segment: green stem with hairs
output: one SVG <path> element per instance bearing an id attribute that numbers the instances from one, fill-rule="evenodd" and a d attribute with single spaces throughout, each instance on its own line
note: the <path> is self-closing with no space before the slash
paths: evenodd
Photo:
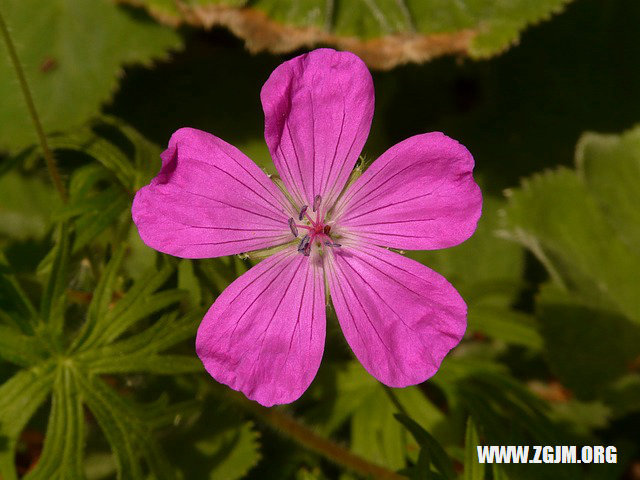
<path id="1" fill-rule="evenodd" d="M 318 434 L 308 427 L 302 424 L 290 416 L 276 408 L 265 408 L 237 393 L 228 391 L 227 396 L 235 403 L 268 425 L 310 450 L 320 455 L 335 464 L 345 468 L 364 477 L 382 480 L 406 480 L 406 477 L 388 469 L 370 462 L 336 443 Z"/>
<path id="2" fill-rule="evenodd" d="M 40 143 L 47 167 L 52 180 L 55 187 L 63 201 L 67 201 L 67 193 L 60 176 L 51 149 L 50 149 L 31 94 L 27 81 L 8 28 L 3 16 L 0 11 L 0 30 L 8 50 L 9 56 L 17 76 L 19 84 Z"/>

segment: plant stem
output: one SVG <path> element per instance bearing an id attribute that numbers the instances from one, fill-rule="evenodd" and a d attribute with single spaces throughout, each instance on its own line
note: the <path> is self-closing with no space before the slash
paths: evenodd
<path id="1" fill-rule="evenodd" d="M 0 28 L 4 40 L 7 47 L 10 59 L 16 73 L 26 104 L 40 143 L 48 170 L 55 187 L 63 201 L 67 201 L 67 193 L 60 176 L 52 153 L 48 145 L 46 137 L 41 123 L 23 70 L 8 28 L 0 11 Z"/>
<path id="2" fill-rule="evenodd" d="M 228 392 L 228 396 L 237 404 L 275 429 L 280 431 L 306 448 L 319 454 L 328 460 L 351 471 L 368 478 L 384 480 L 406 480 L 406 478 L 384 467 L 374 464 L 315 432 L 288 415 L 275 408 L 265 408 L 253 402 L 234 392 Z"/>

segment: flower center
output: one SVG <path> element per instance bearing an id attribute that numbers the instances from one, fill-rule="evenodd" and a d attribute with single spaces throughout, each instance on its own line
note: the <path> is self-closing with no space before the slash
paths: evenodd
<path id="1" fill-rule="evenodd" d="M 309 214 L 307 204 L 302 207 L 298 216 L 298 221 L 303 223 L 297 223 L 293 217 L 289 218 L 288 223 L 294 237 L 299 237 L 299 228 L 308 231 L 302 238 L 298 246 L 298 251 L 306 256 L 310 255 L 312 247 L 315 243 L 321 250 L 324 246 L 331 247 L 342 247 L 332 239 L 331 232 L 331 225 L 326 222 L 325 215 L 325 211 L 321 209 L 321 195 L 316 195 L 313 202 L 312 211 L 314 218 Z"/>

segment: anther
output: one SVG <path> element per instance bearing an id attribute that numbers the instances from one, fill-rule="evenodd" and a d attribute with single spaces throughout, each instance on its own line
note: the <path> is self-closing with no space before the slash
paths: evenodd
<path id="1" fill-rule="evenodd" d="M 325 225 L 323 231 L 323 233 L 327 235 L 329 234 L 331 229 L 330 225 Z"/>
<path id="2" fill-rule="evenodd" d="M 320 195 L 316 195 L 314 198 L 313 207 L 313 212 L 316 212 L 319 208 L 322 200 Z"/>
<path id="3" fill-rule="evenodd" d="M 301 208 L 301 210 L 299 214 L 299 219 L 301 222 L 309 206 L 305 205 Z"/>
<path id="4" fill-rule="evenodd" d="M 295 224 L 293 217 L 292 217 L 288 219 L 288 224 L 292 233 L 295 236 L 293 237 L 298 237 L 298 230 Z"/>
<path id="5" fill-rule="evenodd" d="M 311 238 L 307 235 L 305 235 L 302 239 L 298 247 L 298 252 L 302 252 L 306 255 L 308 255 L 304 252 L 306 251 L 308 246 L 310 251 L 310 248 Z"/>
<path id="6" fill-rule="evenodd" d="M 334 247 L 340 247 L 343 245 L 336 243 L 332 243 L 327 241 L 326 243 L 325 241 L 325 245 L 333 248 Z"/>

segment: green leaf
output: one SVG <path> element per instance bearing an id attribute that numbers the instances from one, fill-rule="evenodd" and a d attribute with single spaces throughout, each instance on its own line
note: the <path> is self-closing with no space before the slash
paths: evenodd
<path id="1" fill-rule="evenodd" d="M 58 230 L 58 238 L 53 250 L 53 260 L 49 276 L 46 283 L 41 302 L 40 313 L 42 321 L 51 324 L 51 331 L 56 332 L 61 331 L 64 324 L 64 310 L 66 303 L 66 291 L 68 278 L 69 260 L 69 239 L 68 226 L 62 223 Z"/>
<path id="2" fill-rule="evenodd" d="M 505 282 L 511 282 L 519 287 L 524 266 L 524 250 L 521 246 L 500 238 L 495 234 L 500 225 L 500 211 L 505 207 L 505 201 L 494 196 L 486 195 L 483 198 L 483 211 L 476 230 L 472 237 L 458 246 L 437 251 L 415 251 L 407 252 L 407 256 L 421 262 L 444 276 L 465 293 L 473 293 L 476 298 L 483 295 L 500 293 L 504 297 L 503 304 L 508 305 L 517 292 L 513 288 L 509 290 Z M 499 283 L 495 291 L 487 291 L 489 286 Z"/>
<path id="3" fill-rule="evenodd" d="M 115 128 L 130 142 L 134 149 L 134 156 L 133 160 L 135 176 L 133 179 L 129 179 L 129 183 L 125 184 L 135 191 L 147 184 L 157 174 L 161 167 L 160 154 L 162 150 L 159 146 L 149 140 L 135 129 L 116 117 L 104 116 L 99 119 L 105 124 Z"/>
<path id="4" fill-rule="evenodd" d="M 531 349 L 537 351 L 541 349 L 543 341 L 538 331 L 538 328 L 533 318 L 529 315 L 519 312 L 498 307 L 475 305 L 471 305 L 469 309 L 468 327 L 467 334 L 471 334 L 479 332 L 497 340 L 510 344 L 523 346 Z"/>
<path id="5" fill-rule="evenodd" d="M 637 273 L 640 269 L 640 254 L 627 246 L 611 227 L 603 211 L 587 186 L 575 172 L 563 168 L 556 171 L 535 176 L 524 182 L 521 188 L 510 191 L 509 205 L 506 211 L 506 235 L 528 247 L 544 264 L 556 284 L 581 294 L 584 298 L 597 299 L 610 309 L 617 310 L 635 321 L 640 322 L 640 298 L 637 287 Z"/>
<path id="6" fill-rule="evenodd" d="M 0 473 L 5 480 L 11 480 L 18 479 L 14 460 L 16 444 L 18 437 L 29 420 L 46 398 L 53 385 L 55 376 L 55 367 L 53 362 L 48 362 L 20 371 L 0 386 L 0 437 L 6 437 L 9 442 L 0 452 Z"/>
<path id="7" fill-rule="evenodd" d="M 555 0 L 496 2 L 489 0 L 468 0 L 453 2 L 443 2 L 439 0 L 370 0 L 346 2 L 319 0 L 257 0 L 249 3 L 245 0 L 202 0 L 181 4 L 179 8 L 165 0 L 128 1 L 133 4 L 146 6 L 149 12 L 161 21 L 172 25 L 183 22 L 206 28 L 220 24 L 227 26 L 235 34 L 245 40 L 247 48 L 252 51 L 292 52 L 302 47 L 324 44 L 354 51 L 373 67 L 387 69 L 409 61 L 422 62 L 443 54 L 466 54 L 476 58 L 486 57 L 500 52 L 517 41 L 520 32 L 530 24 L 548 18 L 552 13 L 560 11 L 569 0 Z"/>
<path id="8" fill-rule="evenodd" d="M 6 312 L 9 321 L 18 327 L 25 333 L 32 333 L 33 329 L 38 317 L 38 312 L 33 304 L 22 288 L 20 284 L 12 273 L 12 269 L 3 253 L 0 251 L 0 314 Z"/>
<path id="9" fill-rule="evenodd" d="M 10 362 L 26 367 L 32 366 L 38 362 L 42 361 L 44 354 L 43 348 L 39 343 L 36 338 L 22 334 L 21 332 L 11 327 L 0 325 L 0 357 Z"/>
<path id="10" fill-rule="evenodd" d="M 502 372 L 489 370 L 482 366 L 476 365 L 454 380 L 456 396 L 473 418 L 477 425 L 482 430 L 490 444 L 501 445 L 525 444 L 529 442 L 560 442 L 562 435 L 549 419 L 547 414 L 548 406 L 524 386 Z M 451 358 L 447 365 L 454 363 Z"/>
<path id="11" fill-rule="evenodd" d="M 94 196 L 91 201 L 85 204 L 86 210 L 75 222 L 75 226 L 76 234 L 73 247 L 73 252 L 76 253 L 81 249 L 97 238 L 101 233 L 118 219 L 130 206 L 130 200 L 119 187 L 112 187 Z"/>
<path id="12" fill-rule="evenodd" d="M 82 462 L 84 446 L 84 416 L 81 399 L 73 374 L 68 366 L 59 366 L 57 370 L 56 379 L 54 384 L 52 404 L 43 451 L 35 468 L 24 477 L 25 480 L 51 480 L 55 479 L 66 480 L 84 479 Z"/>
<path id="13" fill-rule="evenodd" d="M 218 398 L 207 397 L 192 414 L 184 416 L 174 435 L 167 439 L 167 449 L 173 464 L 177 465 L 184 479 L 224 479 L 233 480 L 246 477 L 247 472 L 261 459 L 259 439 L 259 434 L 254 427 L 253 422 L 246 421 L 241 413 L 225 402 L 221 402 Z M 262 478 L 262 474 L 255 477 Z"/>
<path id="14" fill-rule="evenodd" d="M 209 439 L 198 440 L 195 444 L 195 448 L 201 453 L 210 458 L 220 457 L 220 453 L 227 453 L 210 467 L 208 478 L 212 480 L 220 478 L 231 480 L 243 478 L 247 472 L 260 458 L 258 443 L 259 434 L 254 430 L 252 422 L 247 422 L 238 428 L 216 435 Z"/>
<path id="15" fill-rule="evenodd" d="M 456 477 L 451 459 L 437 440 L 416 422 L 403 413 L 396 413 L 394 416 L 401 424 L 405 426 L 419 444 L 421 448 L 427 451 L 433 465 L 446 479 L 450 480 Z"/>
<path id="16" fill-rule="evenodd" d="M 79 373 L 76 377 L 87 404 L 96 418 L 110 445 L 116 457 L 119 479 L 133 479 L 142 478 L 139 458 L 143 456 L 153 475 L 160 479 L 173 478 L 173 468 L 168 463 L 166 456 L 162 454 L 151 430 L 155 426 L 151 419 L 152 415 L 157 414 L 153 408 L 145 410 L 120 396 L 97 377 L 86 377 Z"/>
<path id="17" fill-rule="evenodd" d="M 480 444 L 478 433 L 475 425 L 471 416 L 467 418 L 465 441 L 464 468 L 463 476 L 463 480 L 484 480 L 484 465 L 478 462 L 477 448 Z"/>
<path id="18" fill-rule="evenodd" d="M 199 312 L 176 319 L 176 313 L 164 315 L 145 330 L 114 343 L 82 352 L 77 358 L 88 363 L 104 358 L 119 357 L 123 355 L 138 354 L 146 355 L 161 352 L 179 342 L 195 335 L 201 316 Z"/>
<path id="19" fill-rule="evenodd" d="M 178 287 L 188 293 L 188 299 L 192 307 L 199 307 L 202 301 L 202 292 L 200 284 L 194 272 L 194 263 L 189 259 L 182 259 L 178 265 Z"/>
<path id="20" fill-rule="evenodd" d="M 145 373 L 169 375 L 175 375 L 183 373 L 203 372 L 203 367 L 201 361 L 194 356 L 178 355 L 157 355 L 129 354 L 129 355 L 118 357 L 104 357 L 91 363 L 91 371 L 96 374 L 100 374 L 111 373 L 115 374 L 132 373 Z"/>
<path id="21" fill-rule="evenodd" d="M 351 422 L 351 450 L 373 462 L 394 469 L 404 467 L 407 450 L 415 449 L 415 445 L 392 416 L 398 410 L 385 391 L 383 386 L 367 373 L 359 363 L 354 361 L 349 363 L 347 367 L 337 372 L 335 392 L 331 390 L 330 397 L 319 400 L 329 403 L 330 413 L 315 427 L 326 436 L 338 429 L 350 418 Z M 415 419 L 425 428 L 431 428 L 443 420 L 443 415 L 425 396 L 418 388 L 414 387 L 393 390 L 395 395 L 402 407 L 416 415 Z"/>
<path id="22" fill-rule="evenodd" d="M 11 32 L 45 130 L 65 130 L 82 122 L 95 113 L 114 90 L 123 64 L 132 63 L 149 63 L 151 59 L 165 56 L 168 49 L 180 48 L 180 38 L 172 31 L 141 19 L 132 12 L 106 0 L 54 0 L 43 2 L 36 0 L 1 0 L 0 7 Z M 3 45 L 0 57 L 0 96 L 3 100 L 0 137 L 0 148 L 18 148 L 35 141 L 35 134 L 13 70 Z"/>
<path id="23" fill-rule="evenodd" d="M 605 215 L 625 243 L 636 252 L 640 250 L 640 210 L 637 205 L 640 200 L 639 188 L 640 182 L 640 126 L 621 135 L 604 135 L 591 133 L 583 134 L 577 146 L 576 161 L 578 170 L 583 176 Z"/>
<path id="24" fill-rule="evenodd" d="M 124 246 L 120 246 L 114 253 L 103 272 L 95 289 L 88 310 L 86 320 L 83 325 L 81 331 L 77 336 L 73 344 L 72 350 L 77 349 L 90 338 L 96 328 L 100 328 L 105 322 L 104 318 L 108 315 L 110 305 L 113 299 L 114 291 L 116 287 L 117 275 L 124 256 L 125 250 Z"/>
<path id="25" fill-rule="evenodd" d="M 11 171 L 0 177 L 0 235 L 19 240 L 43 237 L 50 225 L 51 216 L 50 212 L 56 209 L 60 202 L 53 187 L 38 177 L 26 177 L 15 171 Z"/>
<path id="26" fill-rule="evenodd" d="M 553 372 L 564 384 L 582 398 L 590 399 L 628 372 L 630 366 L 638 355 L 638 345 L 640 345 L 640 328 L 618 313 L 583 301 L 557 288 L 546 286 L 538 297 L 536 308 L 541 325 L 541 332 L 544 338 L 546 357 Z M 614 337 L 610 332 L 616 332 Z"/>

